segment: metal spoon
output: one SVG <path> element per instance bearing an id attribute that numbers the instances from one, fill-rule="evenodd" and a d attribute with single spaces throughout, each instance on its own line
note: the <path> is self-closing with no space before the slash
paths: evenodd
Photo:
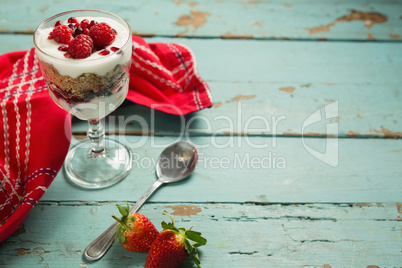
<path id="1" fill-rule="evenodd" d="M 177 182 L 184 179 L 190 175 L 195 168 L 198 157 L 197 148 L 189 142 L 181 141 L 180 142 L 172 144 L 163 151 L 158 159 L 156 167 L 156 172 L 158 179 L 140 199 L 135 204 L 130 210 L 130 214 L 135 213 L 145 202 L 160 185 L 167 183 Z M 100 259 L 107 251 L 111 245 L 113 243 L 118 226 L 117 222 L 115 222 L 104 232 L 90 244 L 87 247 L 84 251 L 84 256 L 86 259 L 91 261 Z"/>

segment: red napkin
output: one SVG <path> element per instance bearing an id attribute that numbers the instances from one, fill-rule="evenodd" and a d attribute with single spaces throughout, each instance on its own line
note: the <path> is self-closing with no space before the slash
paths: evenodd
<path id="1" fill-rule="evenodd" d="M 56 105 L 49 96 L 33 48 L 27 51 L 12 52 L 0 56 L 0 243 L 10 236 L 22 223 L 30 211 L 37 203 L 46 191 L 62 166 L 70 144 L 71 134 L 70 115 Z M 212 106 L 209 88 L 197 73 L 195 58 L 190 49 L 182 45 L 170 43 L 152 43 L 148 44 L 140 37 L 133 37 L 133 60 L 130 76 L 130 87 L 127 99 L 142 105 L 168 113 L 182 115 Z"/>
<path id="2" fill-rule="evenodd" d="M 127 97 L 131 101 L 168 113 L 182 115 L 212 106 L 212 102 L 209 88 L 199 75 L 197 69 L 195 58 L 191 50 L 184 45 L 172 43 L 152 43 L 148 44 L 140 37 L 133 37 L 133 63 L 131 67 L 130 78 L 130 90 Z"/>

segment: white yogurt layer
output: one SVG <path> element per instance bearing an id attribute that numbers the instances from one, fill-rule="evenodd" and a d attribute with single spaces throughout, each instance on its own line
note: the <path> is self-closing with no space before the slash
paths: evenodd
<path id="1" fill-rule="evenodd" d="M 40 60 L 48 63 L 54 66 L 61 75 L 67 75 L 73 78 L 75 78 L 84 73 L 95 73 L 100 75 L 104 75 L 118 64 L 122 65 L 130 60 L 132 51 L 131 42 L 129 46 L 123 47 L 126 43 L 130 35 L 130 31 L 118 22 L 110 18 L 102 17 L 77 17 L 78 21 L 85 19 L 97 21 L 99 23 L 104 22 L 111 26 L 117 33 L 115 40 L 110 46 L 106 47 L 108 49 L 113 46 L 121 49 L 124 48 L 123 53 L 112 52 L 108 55 L 104 56 L 98 54 L 98 52 L 93 53 L 88 58 L 82 59 L 65 58 L 64 53 L 57 48 L 64 44 L 58 43 L 52 39 L 48 39 L 49 34 L 55 27 L 51 27 L 37 30 L 37 34 L 35 36 L 35 41 L 40 50 L 37 49 L 37 55 Z M 63 24 L 68 24 L 67 22 L 63 22 Z"/>

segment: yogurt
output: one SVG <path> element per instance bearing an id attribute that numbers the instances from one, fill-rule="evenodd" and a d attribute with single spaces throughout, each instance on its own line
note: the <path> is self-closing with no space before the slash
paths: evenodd
<path id="1" fill-rule="evenodd" d="M 109 55 L 103 56 L 96 52 L 91 54 L 88 58 L 82 59 L 76 59 L 66 58 L 63 52 L 57 49 L 62 45 L 52 39 L 48 39 L 49 33 L 55 28 L 51 27 L 42 29 L 37 29 L 35 36 L 35 41 L 38 48 L 37 51 L 37 55 L 39 60 L 50 63 L 58 70 L 61 75 L 67 75 L 73 78 L 77 77 L 81 74 L 89 71 L 100 75 L 104 75 L 118 64 L 123 64 L 131 59 L 131 54 L 132 46 L 126 44 L 130 37 L 130 32 L 121 24 L 111 18 L 101 17 L 77 17 L 78 20 L 88 19 L 89 21 L 94 20 L 99 23 L 104 22 L 110 25 L 117 33 L 116 37 L 112 45 L 106 47 L 107 50 L 111 47 L 121 48 L 123 53 L 110 53 Z M 66 20 L 62 24 L 68 24 Z"/>

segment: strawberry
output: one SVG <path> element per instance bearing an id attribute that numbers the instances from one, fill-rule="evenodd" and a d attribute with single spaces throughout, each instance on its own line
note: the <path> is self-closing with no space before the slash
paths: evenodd
<path id="1" fill-rule="evenodd" d="M 124 248 L 130 251 L 139 252 L 147 252 L 149 251 L 154 240 L 158 236 L 159 232 L 148 218 L 142 214 L 136 213 L 129 215 L 129 206 L 126 201 L 127 206 L 125 207 L 117 206 L 122 216 L 120 219 L 113 215 L 112 217 L 119 223 L 119 227 L 116 233 L 116 236 L 121 244 Z"/>
<path id="2" fill-rule="evenodd" d="M 192 229 L 187 230 L 183 228 L 178 228 L 175 226 L 175 222 L 172 215 L 165 211 L 162 214 L 169 216 L 172 221 L 171 223 L 162 222 L 162 228 L 164 229 L 158 236 L 153 243 L 146 261 L 144 268 L 176 268 L 183 264 L 187 257 L 191 256 L 197 267 L 201 267 L 198 253 L 196 248 L 206 244 L 207 240 L 201 236 L 201 233 L 190 230 Z M 189 239 L 195 242 L 194 243 L 190 243 Z"/>

